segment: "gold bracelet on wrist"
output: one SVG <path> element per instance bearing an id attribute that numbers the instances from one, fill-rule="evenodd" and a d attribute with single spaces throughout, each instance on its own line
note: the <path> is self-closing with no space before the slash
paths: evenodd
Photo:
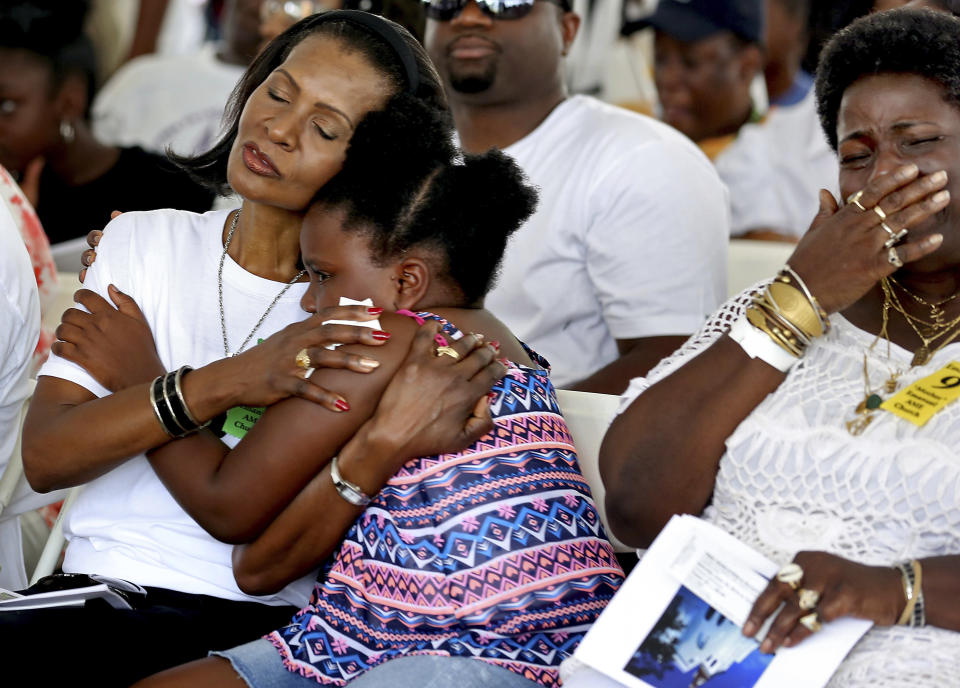
<path id="1" fill-rule="evenodd" d="M 779 328 L 769 322 L 767 314 L 761 308 L 756 305 L 752 305 L 746 309 L 746 316 L 749 323 L 753 326 L 767 335 L 775 343 L 791 355 L 797 358 L 802 356 L 803 351 L 799 346 L 795 339 L 791 341 L 790 337 Z"/>

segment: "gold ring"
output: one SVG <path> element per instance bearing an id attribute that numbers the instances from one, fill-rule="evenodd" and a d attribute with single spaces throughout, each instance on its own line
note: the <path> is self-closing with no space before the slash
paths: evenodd
<path id="1" fill-rule="evenodd" d="M 892 246 L 888 248 L 888 254 L 887 258 L 889 263 L 894 266 L 898 268 L 903 266 L 903 263 L 895 247 Z"/>
<path id="2" fill-rule="evenodd" d="M 456 350 L 449 346 L 438 346 L 436 350 L 436 356 L 446 355 L 458 360 L 460 359 L 460 354 Z"/>
<path id="3" fill-rule="evenodd" d="M 871 209 L 878 215 L 881 221 L 886 221 L 887 215 L 878 204 Z"/>
<path id="4" fill-rule="evenodd" d="M 817 612 L 813 611 L 799 619 L 799 623 L 809 630 L 810 632 L 815 633 L 821 630 L 822 626 Z"/>
<path id="5" fill-rule="evenodd" d="M 853 204 L 862 212 L 867 210 L 860 202 L 861 197 L 863 196 L 864 192 L 863 190 L 860 190 L 848 197 L 847 202 L 849 204 Z"/>
<path id="6" fill-rule="evenodd" d="M 803 570 L 798 564 L 790 562 L 780 569 L 776 575 L 777 580 L 787 584 L 795 591 L 800 587 L 804 574 Z"/>
<path id="7" fill-rule="evenodd" d="M 808 611 L 815 609 L 820 599 L 820 595 L 817 591 L 803 588 L 801 588 L 797 591 L 798 599 L 798 605 L 801 610 Z"/>
<path id="8" fill-rule="evenodd" d="M 297 366 L 301 368 L 308 369 L 311 367 L 311 361 L 308 352 L 306 348 L 299 351 L 296 355 L 295 360 Z"/>

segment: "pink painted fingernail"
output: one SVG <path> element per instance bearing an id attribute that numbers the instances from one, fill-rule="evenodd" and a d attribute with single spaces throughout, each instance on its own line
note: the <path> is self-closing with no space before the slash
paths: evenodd
<path id="1" fill-rule="evenodd" d="M 501 347 L 500 343 L 498 340 L 494 340 L 490 342 L 490 346 L 491 346 L 495 349 L 493 350 L 499 351 Z"/>
<path id="2" fill-rule="evenodd" d="M 344 412 L 349 410 L 350 408 L 349 404 L 345 400 L 341 399 L 337 399 L 334 405 L 339 411 Z"/>
<path id="3" fill-rule="evenodd" d="M 389 339 L 391 335 L 387 332 L 379 330 L 374 330 L 372 333 L 372 337 L 377 340 L 385 341 Z"/>
<path id="4" fill-rule="evenodd" d="M 370 307 L 372 308 L 368 308 L 368 313 L 371 315 L 379 315 L 383 312 L 383 308 L 379 307 Z"/>

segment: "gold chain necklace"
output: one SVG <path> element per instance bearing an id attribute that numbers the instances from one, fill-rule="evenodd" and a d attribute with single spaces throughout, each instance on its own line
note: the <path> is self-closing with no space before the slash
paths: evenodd
<path id="1" fill-rule="evenodd" d="M 882 323 L 880 331 L 863 356 L 864 396 L 855 409 L 855 418 L 846 422 L 846 429 L 853 435 L 857 436 L 863 433 L 873 420 L 880 406 L 884 400 L 871 386 L 868 366 L 868 354 L 872 352 L 878 341 L 885 339 L 887 343 L 887 360 L 890 361 L 890 342 L 887 330 L 889 319 L 889 312 L 892 303 L 885 293 L 882 315 Z M 899 378 L 906 372 L 899 369 L 895 370 L 887 366 L 890 374 L 883 384 L 882 389 L 889 395 L 896 392 L 899 382 Z"/>
<path id="2" fill-rule="evenodd" d="M 888 277 L 889 282 L 898 288 L 918 303 L 930 309 L 930 316 L 933 320 L 935 325 L 944 325 L 942 319 L 945 313 L 941 307 L 960 296 L 960 291 L 955 292 L 954 294 L 942 300 L 935 303 L 930 303 L 901 284 L 892 276 Z"/>
<path id="3" fill-rule="evenodd" d="M 891 287 L 888 279 L 884 277 L 881 281 L 881 287 L 884 293 L 885 305 L 889 302 L 892 307 L 903 316 L 907 323 L 922 342 L 921 347 L 915 351 L 911 366 L 925 365 L 935 353 L 954 340 L 960 333 L 960 316 L 947 323 L 928 323 L 908 313 Z M 925 335 L 915 323 L 918 322 L 929 327 L 931 331 Z M 942 337 L 947 337 L 934 347 L 934 342 Z"/>

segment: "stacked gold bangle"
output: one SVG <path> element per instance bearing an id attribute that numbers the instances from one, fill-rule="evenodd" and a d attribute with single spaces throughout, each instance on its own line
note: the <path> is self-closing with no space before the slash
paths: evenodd
<path id="1" fill-rule="evenodd" d="M 755 297 L 753 303 L 746 310 L 746 316 L 751 325 L 768 335 L 772 341 L 796 358 L 800 358 L 813 339 L 829 331 L 830 326 L 827 314 L 800 278 L 790 267 L 786 266 L 763 292 Z"/>

